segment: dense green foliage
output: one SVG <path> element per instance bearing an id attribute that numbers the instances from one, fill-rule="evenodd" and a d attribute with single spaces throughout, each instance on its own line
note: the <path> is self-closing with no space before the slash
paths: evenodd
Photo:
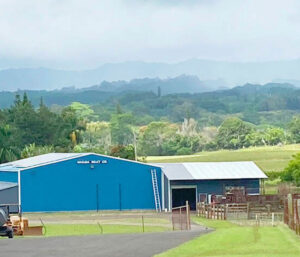
<path id="1" fill-rule="evenodd" d="M 294 159 L 290 161 L 288 165 L 284 170 L 281 177 L 283 181 L 291 181 L 295 182 L 297 186 L 300 186 L 300 153 L 295 155 L 294 154 Z"/>
<path id="2" fill-rule="evenodd" d="M 161 84 L 157 84 L 157 88 L 153 90 L 141 84 L 141 90 L 133 91 L 134 88 L 127 91 L 119 90 L 111 92 L 103 91 L 103 88 L 94 87 L 83 89 L 67 89 L 52 91 L 29 91 L 27 92 L 34 106 L 38 106 L 41 97 L 43 97 L 45 104 L 53 110 L 58 111 L 74 102 L 78 102 L 90 105 L 94 111 L 93 114 L 96 120 L 110 121 L 111 117 L 115 112 L 115 108 L 117 103 L 121 106 L 124 112 L 131 112 L 135 119 L 136 125 L 145 125 L 152 121 L 158 121 L 162 119 L 166 119 L 172 122 L 182 122 L 184 118 L 192 118 L 196 120 L 201 127 L 212 126 L 219 126 L 228 115 L 238 117 L 245 121 L 258 125 L 264 125 L 266 124 L 285 128 L 295 114 L 300 112 L 300 89 L 294 87 L 288 84 L 279 84 L 273 83 L 262 86 L 249 84 L 231 89 L 200 93 L 163 94 L 163 89 L 159 90 Z M 9 92 L 0 92 L 0 108 L 7 108 L 12 104 L 15 93 Z M 186 88 L 183 81 L 181 87 Z M 193 92 L 186 89 L 187 92 Z"/>
<path id="3" fill-rule="evenodd" d="M 14 160 L 21 157 L 27 157 L 54 150 L 59 151 L 67 151 L 72 150 L 73 144 L 71 138 L 71 134 L 82 128 L 74 110 L 70 107 L 65 108 L 60 115 L 52 112 L 41 102 L 39 108 L 35 109 L 25 93 L 22 100 L 18 94 L 11 108 L 0 111 L 0 162 L 5 162 Z"/>
<path id="4" fill-rule="evenodd" d="M 220 148 L 229 149 L 233 149 L 240 148 L 246 145 L 247 143 L 247 136 L 249 136 L 250 135 L 252 131 L 252 127 L 248 124 L 237 118 L 227 118 L 221 125 L 218 131 L 218 136 L 217 134 L 216 141 L 217 143 Z"/>
<path id="5" fill-rule="evenodd" d="M 193 94 L 172 94 L 160 96 L 152 92 L 130 92 L 117 94 L 100 104 L 92 104 L 96 114 L 108 121 L 110 119 L 110 115 L 114 109 L 114 105 L 117 101 L 125 111 L 130 112 L 135 116 L 137 125 L 144 125 L 155 120 L 167 119 L 172 122 L 182 122 L 184 118 L 192 118 L 198 121 L 201 127 L 210 126 L 219 126 L 228 115 L 238 117 L 256 125 L 262 125 L 267 124 L 282 127 L 286 127 L 294 114 L 300 111 L 300 90 L 284 84 L 268 84 L 264 86 L 254 85 L 247 84 L 247 85 L 227 90 Z"/>
<path id="6" fill-rule="evenodd" d="M 300 143 L 300 116 L 296 116 L 298 117 L 294 117 L 290 124 L 289 123 L 289 128 L 292 135 L 296 143 Z"/>

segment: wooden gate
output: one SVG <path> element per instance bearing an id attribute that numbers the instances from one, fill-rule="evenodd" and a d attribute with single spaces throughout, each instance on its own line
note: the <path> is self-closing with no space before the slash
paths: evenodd
<path id="1" fill-rule="evenodd" d="M 173 230 L 190 230 L 191 228 L 190 211 L 190 207 L 187 200 L 185 207 L 183 206 L 172 208 L 172 220 Z"/>

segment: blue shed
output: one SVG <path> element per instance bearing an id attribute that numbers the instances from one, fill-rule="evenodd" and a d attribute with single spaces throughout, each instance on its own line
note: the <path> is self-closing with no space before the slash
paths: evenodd
<path id="1" fill-rule="evenodd" d="M 202 195 L 206 195 L 208 200 L 210 195 L 223 194 L 229 187 L 244 187 L 247 193 L 258 194 L 260 190 L 260 180 L 268 177 L 252 162 L 221 162 L 199 163 L 177 163 L 147 164 L 98 154 L 92 153 L 51 153 L 0 165 L 0 181 L 18 184 L 14 198 L 20 206 L 23 212 L 83 211 L 88 210 L 154 210 L 169 209 L 184 204 L 187 199 L 193 208 Z"/>
<path id="2" fill-rule="evenodd" d="M 161 201 L 160 197 L 162 180 L 161 169 L 151 165 L 92 153 L 50 153 L 0 165 L 0 181 L 15 182 L 19 184 L 18 197 L 18 202 L 23 212 L 77 211 L 82 210 L 122 210 L 145 209 L 155 209 L 158 204 L 161 209 Z M 156 190 L 156 199 L 154 192 Z"/>

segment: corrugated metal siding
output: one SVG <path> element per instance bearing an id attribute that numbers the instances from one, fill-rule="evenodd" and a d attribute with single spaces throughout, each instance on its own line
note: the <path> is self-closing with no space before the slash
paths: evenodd
<path id="1" fill-rule="evenodd" d="M 24 212 L 49 211 L 97 210 L 97 197 L 100 210 L 120 210 L 120 198 L 119 185 L 121 185 L 121 206 L 122 210 L 131 209 L 155 209 L 151 173 L 151 166 L 107 157 L 102 157 L 95 154 L 86 156 L 22 171 L 21 174 L 21 191 L 22 209 Z M 107 160 L 107 164 L 95 164 L 93 169 L 90 168 L 91 164 L 78 164 L 79 159 L 81 161 L 96 161 Z M 161 192 L 161 173 L 159 168 L 156 168 L 160 194 Z M 97 183 L 99 190 L 96 196 L 96 187 Z"/>
<path id="2" fill-rule="evenodd" d="M 0 190 L 0 204 L 18 204 L 18 186 L 14 186 L 16 187 L 5 188 L 7 189 Z M 12 208 L 11 206 L 12 210 L 14 210 L 13 206 Z M 17 207 L 14 208 L 17 209 Z"/>
<path id="3" fill-rule="evenodd" d="M 224 194 L 224 190 L 226 186 L 243 186 L 247 189 L 255 189 L 256 191 L 257 192 L 253 191 L 253 193 L 259 193 L 260 183 L 259 184 L 259 179 L 240 179 L 238 180 L 235 179 L 231 180 L 211 180 L 189 181 L 171 181 L 171 186 L 174 185 L 196 185 L 197 187 L 197 193 L 218 194 Z"/>
<path id="4" fill-rule="evenodd" d="M 224 190 L 226 186 L 244 186 L 246 189 L 251 190 L 251 193 L 256 193 L 258 194 L 260 190 L 260 183 L 259 179 L 233 179 L 231 180 L 196 180 L 198 181 L 192 180 L 188 180 L 182 181 L 178 180 L 174 180 L 170 182 L 171 188 L 173 187 L 171 186 L 182 186 L 180 187 L 189 186 L 196 186 L 197 190 L 197 200 L 198 198 L 200 193 L 207 194 L 224 195 Z M 168 198 L 165 205 L 168 206 L 169 200 Z"/>
<path id="5" fill-rule="evenodd" d="M 18 173 L 16 172 L 12 172 L 0 171 L 0 181 L 9 182 L 18 183 Z"/>

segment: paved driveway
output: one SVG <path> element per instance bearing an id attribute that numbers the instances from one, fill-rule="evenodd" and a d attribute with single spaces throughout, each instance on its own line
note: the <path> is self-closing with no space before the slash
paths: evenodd
<path id="1" fill-rule="evenodd" d="M 99 257 L 149 257 L 167 250 L 194 238 L 195 237 L 208 232 L 210 230 L 200 229 L 199 230 L 157 233 L 133 234 L 98 235 L 92 236 L 53 237 L 43 238 L 6 239 L 0 240 L 0 246 L 1 256 L 6 257 L 15 257 L 19 256 L 24 257 Z"/>

